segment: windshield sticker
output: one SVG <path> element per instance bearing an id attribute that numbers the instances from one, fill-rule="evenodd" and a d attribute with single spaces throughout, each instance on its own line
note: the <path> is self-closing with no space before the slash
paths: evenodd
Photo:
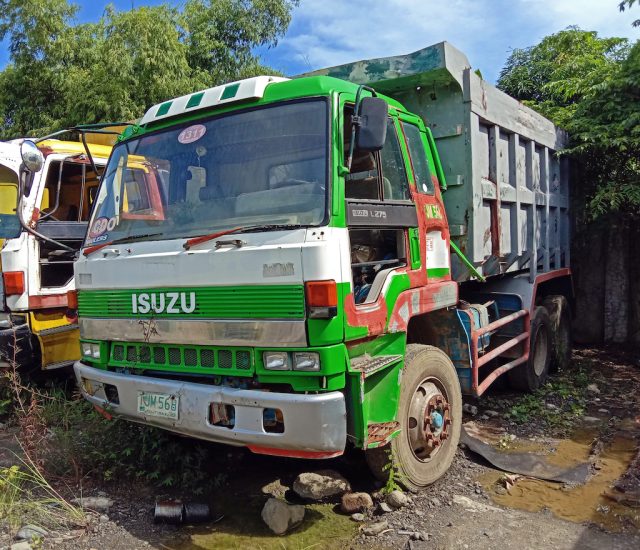
<path id="1" fill-rule="evenodd" d="M 184 144 L 188 144 L 196 142 L 204 136 L 206 132 L 206 127 L 201 124 L 196 124 L 198 125 L 193 125 L 181 131 L 178 137 L 179 143 Z"/>
<path id="2" fill-rule="evenodd" d="M 100 217 L 95 220 L 89 233 L 89 237 L 95 238 L 105 233 L 108 227 L 109 219 L 105 217 Z"/>
<path id="3" fill-rule="evenodd" d="M 107 231 L 113 231 L 117 224 L 117 220 L 115 217 L 111 217 L 108 221 L 107 226 Z"/>
<path id="4" fill-rule="evenodd" d="M 89 244 L 95 244 L 106 241 L 108 238 L 108 234 L 106 233 L 102 235 L 92 239 L 89 239 Z"/>

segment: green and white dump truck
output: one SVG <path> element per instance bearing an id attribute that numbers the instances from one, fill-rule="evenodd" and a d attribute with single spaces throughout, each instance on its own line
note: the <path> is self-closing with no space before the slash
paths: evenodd
<path id="1" fill-rule="evenodd" d="M 566 166 L 556 155 L 565 136 L 547 120 L 485 82 L 472 71 L 465 56 L 446 42 L 404 56 L 358 62 L 291 79 L 263 76 L 219 86 L 156 105 L 122 135 L 111 156 L 96 199 L 85 246 L 74 268 L 83 358 L 74 367 L 85 399 L 120 417 L 202 439 L 246 447 L 256 453 L 307 458 L 338 457 L 350 445 L 363 449 L 374 472 L 381 475 L 391 456 L 403 480 L 411 489 L 426 486 L 444 473 L 454 457 L 462 422 L 462 395 L 479 396 L 503 373 L 517 389 L 532 390 L 544 381 L 551 365 L 565 362 L 570 352 L 571 284 L 567 212 L 568 186 Z"/>

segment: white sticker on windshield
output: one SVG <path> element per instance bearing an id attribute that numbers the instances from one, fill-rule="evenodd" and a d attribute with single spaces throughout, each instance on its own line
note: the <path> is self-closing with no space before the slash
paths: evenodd
<path id="1" fill-rule="evenodd" d="M 181 131 L 178 137 L 179 143 L 184 144 L 188 144 L 196 142 L 204 136 L 206 132 L 206 127 L 201 124 L 196 124 L 198 125 L 193 125 Z"/>
<path id="2" fill-rule="evenodd" d="M 100 217 L 95 220 L 91 229 L 88 236 L 94 238 L 106 233 L 109 219 L 105 217 Z"/>

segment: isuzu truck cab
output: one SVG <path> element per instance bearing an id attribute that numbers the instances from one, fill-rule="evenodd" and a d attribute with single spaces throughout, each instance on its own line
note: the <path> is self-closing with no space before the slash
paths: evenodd
<path id="1" fill-rule="evenodd" d="M 478 78 L 463 55 L 445 42 L 406 56 L 364 61 L 293 79 L 261 76 L 210 88 L 152 106 L 137 125 L 127 129 L 114 149 L 101 182 L 85 242 L 75 270 L 82 357 L 74 367 L 84 398 L 113 415 L 197 438 L 249 448 L 254 453 L 322 459 L 341 455 L 349 444 L 364 450 L 375 475 L 387 476 L 390 462 L 408 488 L 422 488 L 440 477 L 451 464 L 461 431 L 462 395 L 479 396 L 504 372 L 515 387 L 531 391 L 544 382 L 552 365 L 568 360 L 571 284 L 568 266 L 567 174 L 556 154 L 565 136 L 548 121 Z"/>

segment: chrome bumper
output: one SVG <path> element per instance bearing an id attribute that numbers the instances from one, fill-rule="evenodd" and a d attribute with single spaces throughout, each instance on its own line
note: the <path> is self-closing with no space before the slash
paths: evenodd
<path id="1" fill-rule="evenodd" d="M 80 362 L 75 362 L 74 368 L 78 384 L 84 397 L 91 403 L 107 409 L 111 413 L 128 420 L 158 427 L 200 439 L 237 446 L 246 446 L 255 452 L 278 455 L 314 458 L 323 458 L 343 454 L 346 442 L 346 408 L 344 395 L 337 391 L 312 395 L 265 392 L 116 373 L 90 367 Z M 164 393 L 179 396 L 178 420 L 145 415 L 138 411 L 138 392 Z M 209 421 L 209 411 L 211 403 L 231 405 L 235 408 L 235 425 L 231 428 L 213 425 Z M 263 426 L 263 409 L 279 409 L 283 413 L 284 433 L 268 433 Z M 109 402 L 104 389 L 105 384 L 112 385 L 117 389 L 119 404 Z"/>

